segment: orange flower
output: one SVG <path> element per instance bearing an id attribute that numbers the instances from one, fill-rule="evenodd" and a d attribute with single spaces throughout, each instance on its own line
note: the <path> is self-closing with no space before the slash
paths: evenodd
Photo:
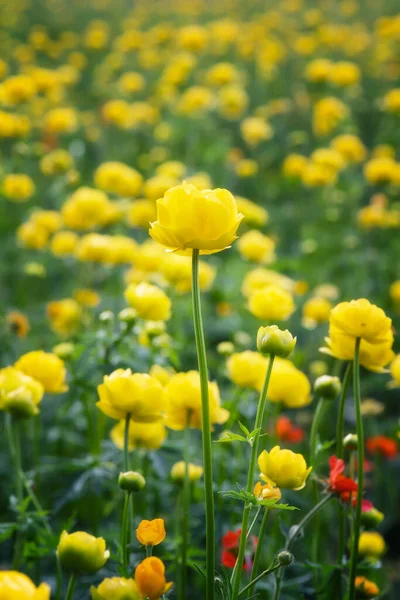
<path id="1" fill-rule="evenodd" d="M 366 443 L 366 447 L 369 453 L 382 456 L 386 458 L 392 458 L 396 456 L 397 452 L 397 445 L 396 441 L 392 439 L 382 435 L 377 435 L 367 439 Z"/>
<path id="2" fill-rule="evenodd" d="M 301 428 L 294 425 L 291 420 L 287 417 L 282 415 L 278 417 L 276 424 L 276 433 L 280 441 L 284 441 L 293 443 L 297 443 L 301 442 L 304 438 L 304 432 Z"/>
<path id="3" fill-rule="evenodd" d="M 377 585 L 363 576 L 357 576 L 355 579 L 355 583 L 356 593 L 358 598 L 375 598 L 379 593 L 379 589 Z"/>
<path id="4" fill-rule="evenodd" d="M 153 556 L 143 560 L 137 567 L 135 571 L 135 581 L 142 596 L 151 600 L 159 600 L 163 594 L 167 592 L 172 587 L 172 582 L 167 583 L 165 577 L 165 567 L 163 562 L 158 558 Z"/>
<path id="5" fill-rule="evenodd" d="M 17 336 L 22 338 L 26 336 L 30 329 L 30 325 L 27 317 L 22 313 L 18 311 L 12 311 L 7 314 L 6 320 L 12 332 L 16 334 Z"/>
<path id="6" fill-rule="evenodd" d="M 164 520 L 160 518 L 158 518 L 151 521 L 147 520 L 142 520 L 139 525 L 136 531 L 137 538 L 142 545 L 149 546 L 154 546 L 159 544 L 165 539 L 166 533 L 165 529 Z"/>

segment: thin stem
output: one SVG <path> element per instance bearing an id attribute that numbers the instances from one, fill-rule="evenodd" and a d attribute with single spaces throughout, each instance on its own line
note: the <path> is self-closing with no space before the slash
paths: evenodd
<path id="1" fill-rule="evenodd" d="M 310 463 L 314 469 L 317 456 L 318 434 L 326 405 L 326 399 L 321 397 L 318 401 L 312 424 L 310 436 Z M 315 516 L 314 533 L 312 540 L 312 562 L 316 563 L 318 560 L 319 543 L 320 531 L 320 521 L 318 515 Z M 312 488 L 314 505 L 318 503 L 318 484 L 315 478 L 312 482 Z"/>
<path id="2" fill-rule="evenodd" d="M 248 540 L 253 529 L 257 520 L 262 509 L 262 508 L 261 504 L 258 508 L 253 520 L 248 529 L 247 533 L 246 540 Z"/>
<path id="3" fill-rule="evenodd" d="M 129 427 L 131 415 L 132 414 L 128 413 L 126 415 L 124 433 L 124 445 L 123 466 L 124 470 L 126 473 L 129 469 Z"/>
<path id="4" fill-rule="evenodd" d="M 246 490 L 249 494 L 252 492 L 253 486 L 254 474 L 257 460 L 260 432 L 262 426 L 266 402 L 269 383 L 274 361 L 274 356 L 270 355 L 269 361 L 262 390 L 259 399 L 256 416 L 254 429 L 258 430 L 251 446 L 251 450 Z M 245 504 L 243 512 L 241 534 L 240 538 L 238 554 L 231 580 L 232 584 L 232 600 L 237 600 L 239 592 L 241 572 L 245 554 L 247 532 L 251 508 L 251 504 Z"/>
<path id="5" fill-rule="evenodd" d="M 353 376 L 353 392 L 355 405 L 356 419 L 356 430 L 358 442 L 358 455 L 357 500 L 353 528 L 353 533 L 350 560 L 349 600 L 353 600 L 355 596 L 355 582 L 358 554 L 358 549 L 360 532 L 362 504 L 364 477 L 364 437 L 361 407 L 359 364 L 360 345 L 361 339 L 357 337 L 355 345 Z"/>
<path id="6" fill-rule="evenodd" d="M 77 578 L 76 574 L 72 573 L 70 577 L 67 593 L 65 599 L 66 600 L 72 600 L 75 587 L 76 586 Z"/>
<path id="7" fill-rule="evenodd" d="M 254 581 L 253 585 L 249 584 L 248 591 L 248 598 L 250 598 L 257 575 L 259 568 L 261 558 L 262 550 L 262 545 L 265 533 L 270 512 L 268 508 L 264 509 L 264 513 L 259 532 L 257 545 L 253 563 L 251 575 L 250 579 Z"/>
<path id="8" fill-rule="evenodd" d="M 123 567 L 124 575 L 127 576 L 128 572 L 128 546 L 129 524 L 129 516 L 130 494 L 128 491 L 125 491 L 124 496 L 124 503 L 122 520 L 121 533 L 121 560 Z"/>
<path id="9" fill-rule="evenodd" d="M 344 454 L 343 442 L 344 436 L 344 413 L 352 366 L 352 363 L 349 363 L 346 368 L 339 400 L 339 405 L 337 421 L 336 440 L 336 453 L 337 457 L 342 459 Z M 342 563 L 343 557 L 345 550 L 345 510 L 343 504 L 338 502 L 338 538 L 337 561 L 340 566 Z"/>
<path id="10" fill-rule="evenodd" d="M 187 423 L 184 432 L 184 457 L 185 469 L 183 489 L 183 504 L 182 527 L 181 567 L 181 581 L 179 598 L 186 599 L 187 575 L 187 552 L 189 541 L 189 518 L 190 496 L 189 462 L 190 436 L 190 430 L 188 424 L 190 420 L 190 413 L 187 419 Z"/>
<path id="11" fill-rule="evenodd" d="M 276 565 L 264 571 L 254 579 L 239 592 L 238 596 L 240 596 L 247 591 L 251 591 L 251 588 L 260 580 L 266 576 L 283 567 L 279 564 Z"/>
<path id="12" fill-rule="evenodd" d="M 153 546 L 151 545 L 146 545 L 146 557 L 148 558 L 152 556 L 153 554 Z"/>
<path id="13" fill-rule="evenodd" d="M 206 600 L 214 600 L 215 594 L 214 574 L 215 566 L 215 521 L 214 508 L 212 458 L 211 427 L 208 388 L 208 375 L 206 349 L 202 319 L 199 280 L 199 250 L 193 248 L 192 255 L 192 294 L 194 327 L 200 380 L 202 413 L 202 437 L 204 472 L 205 498 L 206 524 Z"/>

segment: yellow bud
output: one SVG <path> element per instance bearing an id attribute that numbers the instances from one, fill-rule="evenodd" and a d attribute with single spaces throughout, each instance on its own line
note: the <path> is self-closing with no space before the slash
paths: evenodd
<path id="1" fill-rule="evenodd" d="M 63 530 L 57 549 L 57 553 L 62 567 L 75 573 L 94 573 L 102 568 L 108 559 L 110 554 L 106 548 L 106 544 L 104 538 L 97 538 L 85 532 L 77 532 L 70 534 Z"/>
<path id="2" fill-rule="evenodd" d="M 257 334 L 257 349 L 263 354 L 278 356 L 282 358 L 285 358 L 290 355 L 296 344 L 297 338 L 293 338 L 292 334 L 287 330 L 282 330 L 275 325 L 272 326 L 260 327 Z"/>

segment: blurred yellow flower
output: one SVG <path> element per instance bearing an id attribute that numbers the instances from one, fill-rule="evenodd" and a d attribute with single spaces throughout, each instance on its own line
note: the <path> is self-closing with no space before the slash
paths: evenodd
<path id="1" fill-rule="evenodd" d="M 177 483 L 183 483 L 184 479 L 185 479 L 186 465 L 184 461 L 177 461 L 172 467 L 170 475 L 172 480 Z M 203 467 L 199 466 L 192 463 L 188 463 L 188 474 L 190 482 L 194 482 L 198 480 L 202 477 L 203 473 Z"/>
<path id="2" fill-rule="evenodd" d="M 310 404 L 312 399 L 311 396 L 311 385 L 306 375 L 301 371 L 295 367 L 293 363 L 289 360 L 276 357 L 269 384 L 267 397 L 270 402 L 280 402 L 287 408 L 301 408 Z M 261 391 L 266 370 L 266 366 L 258 381 L 257 386 L 258 391 Z"/>
<path id="3" fill-rule="evenodd" d="M 9 174 L 4 177 L 1 190 L 4 197 L 13 202 L 20 203 L 27 202 L 32 197 L 35 192 L 35 186 L 33 180 L 28 175 L 22 174 Z"/>
<path id="4" fill-rule="evenodd" d="M 67 298 L 58 301 L 54 301 L 47 304 L 47 314 L 54 332 L 60 335 L 70 335 L 77 329 L 81 322 L 82 318 L 82 311 L 78 302 L 71 298 Z"/>
<path id="5" fill-rule="evenodd" d="M 248 306 L 251 313 L 259 319 L 269 321 L 279 321 L 289 319 L 295 309 L 293 297 L 291 293 L 278 285 L 271 284 L 256 291 L 250 295 Z"/>
<path id="6" fill-rule="evenodd" d="M 128 437 L 128 446 L 130 451 L 139 448 L 147 450 L 156 450 L 161 447 L 167 435 L 165 427 L 162 421 L 148 422 L 137 422 L 131 419 L 129 424 Z M 111 429 L 110 436 L 115 445 L 122 451 L 124 447 L 124 438 L 125 422 L 123 419 Z M 155 374 L 149 373 L 154 377 Z"/>
<path id="7" fill-rule="evenodd" d="M 49 393 L 61 393 L 68 390 L 66 383 L 66 369 L 63 361 L 59 357 L 52 353 L 45 352 L 41 350 L 32 351 L 22 355 L 16 362 L 14 366 L 21 371 L 40 382 L 43 386 L 45 391 Z"/>
<path id="8" fill-rule="evenodd" d="M 359 542 L 358 551 L 361 556 L 371 557 L 378 558 L 384 554 L 386 547 L 385 541 L 381 534 L 375 531 L 363 531 L 360 535 Z"/>
<path id="9" fill-rule="evenodd" d="M 105 578 L 97 587 L 91 586 L 90 591 L 92 600 L 141 600 L 138 588 L 134 580 L 121 577 Z"/>
<path id="10" fill-rule="evenodd" d="M 139 317 L 146 320 L 157 321 L 161 321 L 168 320 L 171 315 L 171 301 L 162 289 L 146 282 L 138 284 L 130 284 L 125 291 L 125 297 L 128 304 L 136 310 Z"/>
<path id="11" fill-rule="evenodd" d="M 135 581 L 142 596 L 143 597 L 149 600 L 159 600 L 163 594 L 167 592 L 171 587 L 173 583 L 167 583 L 165 577 L 165 567 L 163 562 L 158 558 L 153 556 L 145 559 L 136 567 L 135 574 Z"/>
<path id="12" fill-rule="evenodd" d="M 49 584 L 43 583 L 37 587 L 36 587 L 30 578 L 26 575 L 17 571 L 10 571 L 4 570 L 0 572 L 0 598 L 4 598 L 4 600 L 50 600 L 51 590 Z"/>
<path id="13" fill-rule="evenodd" d="M 242 235 L 237 245 L 240 254 L 244 257 L 255 262 L 266 264 L 274 261 L 275 257 L 275 241 L 271 238 L 262 234 L 262 233 L 257 230 L 250 230 Z"/>
<path id="14" fill-rule="evenodd" d="M 142 176 L 139 172 L 125 164 L 120 162 L 104 162 L 96 170 L 94 174 L 94 181 L 96 186 L 103 191 L 121 196 L 137 196 L 141 189 L 143 180 Z"/>
<path id="15" fill-rule="evenodd" d="M 258 389 L 258 384 L 261 378 L 265 376 L 267 365 L 267 361 L 260 353 L 248 350 L 247 351 L 232 354 L 228 359 L 226 365 L 229 378 L 238 386 L 242 388 Z"/>

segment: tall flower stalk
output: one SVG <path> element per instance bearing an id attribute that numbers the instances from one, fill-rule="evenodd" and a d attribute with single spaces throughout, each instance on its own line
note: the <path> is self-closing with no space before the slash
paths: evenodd
<path id="1" fill-rule="evenodd" d="M 193 248 L 192 255 L 192 288 L 193 316 L 198 363 L 200 379 L 202 417 L 202 438 L 204 471 L 205 493 L 206 525 L 206 600 L 214 600 L 215 594 L 214 572 L 215 566 L 215 525 L 213 483 L 212 451 L 210 413 L 209 404 L 207 359 L 201 308 L 199 277 L 199 250 Z"/>

